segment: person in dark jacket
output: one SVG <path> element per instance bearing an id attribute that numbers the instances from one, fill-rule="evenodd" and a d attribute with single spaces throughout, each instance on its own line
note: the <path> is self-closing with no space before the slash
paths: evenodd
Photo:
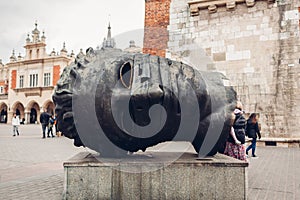
<path id="1" fill-rule="evenodd" d="M 50 116 L 48 128 L 47 137 L 50 137 L 50 133 L 51 133 L 51 136 L 54 137 L 55 137 L 53 133 L 53 127 L 55 123 L 54 115 Z"/>
<path id="2" fill-rule="evenodd" d="M 247 121 L 246 130 L 246 135 L 250 138 L 252 138 L 251 145 L 248 146 L 246 150 L 246 154 L 248 155 L 248 152 L 251 148 L 252 150 L 252 157 L 257 157 L 255 153 L 256 147 L 257 135 L 260 140 L 261 136 L 260 131 L 259 129 L 257 119 L 257 115 L 254 113 L 252 113 Z"/>
<path id="3" fill-rule="evenodd" d="M 245 141 L 245 134 L 246 120 L 243 115 L 242 104 L 238 102 L 235 110 L 234 111 L 234 120 L 232 126 L 234 132 L 229 134 L 229 136 L 227 140 L 226 145 L 224 152 L 224 154 L 237 159 L 241 160 L 246 161 L 245 149 L 244 145 Z M 236 141 L 238 140 L 239 142 Z"/>
<path id="4" fill-rule="evenodd" d="M 40 122 L 42 126 L 43 136 L 42 138 L 45 138 L 45 133 L 47 125 L 48 127 L 50 116 L 50 114 L 46 112 L 46 109 L 42 114 L 41 112 L 40 118 Z"/>

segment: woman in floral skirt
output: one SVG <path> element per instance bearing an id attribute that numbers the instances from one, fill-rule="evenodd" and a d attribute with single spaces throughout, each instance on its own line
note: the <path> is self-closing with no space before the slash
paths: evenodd
<path id="1" fill-rule="evenodd" d="M 238 102 L 235 110 L 234 111 L 233 126 L 232 124 L 231 132 L 227 140 L 225 149 L 224 154 L 237 159 L 241 160 L 246 161 L 245 146 L 244 148 L 245 138 L 245 134 L 246 120 L 243 115 L 242 104 Z"/>

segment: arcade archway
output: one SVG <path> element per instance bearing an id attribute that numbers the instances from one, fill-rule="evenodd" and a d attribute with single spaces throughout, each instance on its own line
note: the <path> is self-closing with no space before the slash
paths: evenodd
<path id="1" fill-rule="evenodd" d="M 8 111 L 8 106 L 4 103 L 3 102 L 0 106 L 0 123 L 7 123 Z"/>
<path id="2" fill-rule="evenodd" d="M 43 106 L 43 108 L 45 108 L 47 112 L 48 113 L 52 115 L 54 115 L 55 111 L 55 106 L 53 102 L 49 100 L 45 102 Z"/>
<path id="3" fill-rule="evenodd" d="M 38 118 L 40 113 L 40 107 L 37 102 L 33 101 L 32 101 L 28 104 L 27 108 L 28 112 L 28 115 L 29 119 L 27 119 L 28 123 L 33 124 L 37 123 L 38 122 Z"/>
<path id="4" fill-rule="evenodd" d="M 12 107 L 12 112 L 15 113 L 16 113 L 17 117 L 18 115 L 20 119 L 23 119 L 25 116 L 24 109 L 25 111 L 23 104 L 20 102 L 15 102 Z"/>

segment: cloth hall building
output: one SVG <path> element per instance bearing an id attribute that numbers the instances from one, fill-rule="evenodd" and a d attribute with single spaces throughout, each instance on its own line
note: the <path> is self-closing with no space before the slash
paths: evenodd
<path id="1" fill-rule="evenodd" d="M 39 122 L 39 114 L 45 109 L 50 113 L 54 113 L 54 104 L 51 97 L 56 84 L 64 67 L 71 63 L 74 59 L 74 55 L 72 52 L 69 56 L 64 43 L 62 49 L 58 52 L 53 51 L 49 54 L 46 53 L 46 38 L 43 31 L 42 36 L 35 23 L 35 27 L 30 38 L 29 33 L 25 43 L 25 56 L 17 55 L 13 51 L 9 61 L 7 64 L 0 63 L 0 123 L 10 123 L 14 112 L 15 112 L 24 123 L 35 123 Z"/>

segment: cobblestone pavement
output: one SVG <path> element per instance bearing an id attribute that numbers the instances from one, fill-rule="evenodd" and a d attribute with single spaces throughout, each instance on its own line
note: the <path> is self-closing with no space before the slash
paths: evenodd
<path id="1" fill-rule="evenodd" d="M 262 199 L 271 200 L 300 200 L 300 148 L 292 148 L 270 147 L 258 147 L 257 152 L 259 158 L 255 158 L 249 159 L 248 178 L 248 185 L 249 183 L 248 194 L 249 200 L 264 200 Z"/>
<path id="2" fill-rule="evenodd" d="M 72 141 L 64 137 L 58 137 L 42 139 L 41 126 L 39 125 L 20 125 L 20 136 L 12 137 L 12 126 L 0 124 L 0 199 L 5 200 L 14 199 L 12 200 L 27 199 L 34 200 L 47 199 L 51 200 L 62 199 L 63 185 L 63 162 L 81 151 L 85 151 L 85 148 L 77 148 L 73 146 Z"/>
<path id="3" fill-rule="evenodd" d="M 39 125 L 24 125 L 20 127 L 20 136 L 12 137 L 12 126 L 0 124 L 0 199 L 14 199 L 12 200 L 27 199 L 34 200 L 47 199 L 51 200 L 62 199 L 63 185 L 64 176 L 63 171 L 63 162 L 79 152 L 88 150 L 82 148 L 77 148 L 73 146 L 72 141 L 64 137 L 59 137 L 42 139 L 41 128 Z M 300 199 L 300 148 L 261 147 L 258 147 L 257 152 L 259 158 L 249 158 L 248 179 L 248 200 L 274 199 L 283 200 Z M 173 143 L 171 148 L 178 148 Z"/>

